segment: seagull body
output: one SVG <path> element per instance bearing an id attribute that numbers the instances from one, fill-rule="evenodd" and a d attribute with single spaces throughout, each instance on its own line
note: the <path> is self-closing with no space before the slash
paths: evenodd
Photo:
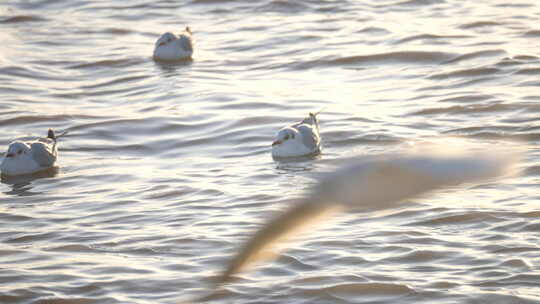
<path id="1" fill-rule="evenodd" d="M 320 112 L 316 113 L 309 113 L 309 116 L 303 120 L 299 122 L 281 129 L 277 132 L 275 141 L 272 144 L 272 156 L 277 158 L 294 157 L 314 155 L 320 153 L 321 147 L 321 141 L 319 131 L 319 126 L 317 116 Z"/>
<path id="2" fill-rule="evenodd" d="M 153 59 L 161 61 L 174 61 L 190 59 L 193 53 L 193 47 L 192 34 L 190 28 L 186 27 L 185 31 L 178 35 L 169 32 L 165 33 L 156 41 L 154 50 L 153 55 Z"/>
<path id="3" fill-rule="evenodd" d="M 40 138 L 36 141 L 27 143 L 19 141 L 12 142 L 9 146 L 4 158 L 0 166 L 1 173 L 5 176 L 11 176 L 31 174 L 48 169 L 54 166 L 57 158 L 57 138 L 51 128 L 48 132 L 48 136 L 44 138 Z"/>

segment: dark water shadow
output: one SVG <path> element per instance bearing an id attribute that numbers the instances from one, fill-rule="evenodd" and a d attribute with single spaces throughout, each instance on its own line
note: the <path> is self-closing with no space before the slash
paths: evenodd
<path id="1" fill-rule="evenodd" d="M 34 195 L 41 194 L 41 192 L 37 192 L 31 191 L 33 188 L 32 182 L 38 179 L 45 178 L 51 178 L 56 176 L 59 171 L 59 167 L 53 167 L 48 169 L 32 174 L 12 176 L 1 175 L 0 180 L 1 183 L 11 186 L 11 190 L 3 193 L 7 195 L 22 196 L 30 196 Z"/>
<path id="2" fill-rule="evenodd" d="M 161 70 L 164 77 L 169 77 L 176 76 L 178 75 L 180 70 L 184 68 L 190 67 L 193 63 L 193 59 L 189 58 L 190 59 L 186 59 L 175 61 L 165 61 L 153 60 L 155 65 Z"/>
<path id="3" fill-rule="evenodd" d="M 276 165 L 275 169 L 280 172 L 284 173 L 295 172 L 311 171 L 313 169 L 314 163 L 322 158 L 322 154 L 318 153 L 319 154 L 294 157 L 276 157 L 272 156 L 273 159 Z"/>

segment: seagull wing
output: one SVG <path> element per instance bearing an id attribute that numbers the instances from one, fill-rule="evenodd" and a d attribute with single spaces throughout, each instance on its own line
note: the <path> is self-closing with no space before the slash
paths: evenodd
<path id="1" fill-rule="evenodd" d="M 53 166 L 57 158 L 57 154 L 55 145 L 51 143 L 51 144 L 42 141 L 38 141 L 31 144 L 31 149 L 33 157 L 40 166 L 45 167 L 49 167 Z"/>
<path id="2" fill-rule="evenodd" d="M 301 125 L 296 128 L 302 136 L 302 143 L 312 151 L 317 149 L 320 143 L 320 138 L 316 132 L 313 128 L 307 125 L 303 124 L 304 125 Z"/>
<path id="3" fill-rule="evenodd" d="M 341 210 L 340 205 L 322 204 L 315 204 L 311 201 L 307 200 L 302 202 L 285 213 L 275 218 L 266 224 L 263 228 L 256 232 L 253 236 L 233 259 L 217 281 L 218 285 L 231 280 L 232 276 L 257 262 L 265 260 L 272 260 L 278 253 L 271 248 L 279 242 L 285 241 L 317 223 Z"/>
<path id="4" fill-rule="evenodd" d="M 189 37 L 183 34 L 181 36 L 180 34 L 179 40 L 180 46 L 185 50 L 191 52 L 193 51 L 192 39 Z"/>

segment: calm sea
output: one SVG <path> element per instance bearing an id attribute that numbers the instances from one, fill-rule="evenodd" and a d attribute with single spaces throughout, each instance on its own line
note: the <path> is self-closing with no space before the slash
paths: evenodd
<path id="1" fill-rule="evenodd" d="M 242 274 L 209 303 L 540 303 L 540 89 L 540 6 L 536 0 L 459 1 L 455 0 L 288 1 L 276 0 L 249 1 L 215 0 L 169 1 L 6 0 L 0 7 L 0 146 L 3 151 L 12 140 L 44 136 L 48 128 L 70 131 L 60 142 L 59 171 L 43 176 L 5 180 L 0 185 L 0 303 L 95 303 L 175 303 L 205 294 L 212 282 L 243 243 L 265 220 L 294 204 L 316 183 L 318 174 L 333 170 L 335 160 L 356 155 L 375 155 L 400 149 L 414 141 L 436 141 L 452 135 L 492 146 L 524 145 L 526 153 L 521 176 L 492 183 L 468 186 L 409 201 L 401 207 L 382 212 L 347 214 L 291 245 L 278 260 Z M 272 160 L 269 147 L 278 129 L 324 107 L 320 117 L 323 152 L 320 157 L 286 162 Z M 151 57 L 155 40 L 165 31 L 180 31 L 189 24 L 196 40 L 193 61 L 171 64 L 155 63 Z"/>

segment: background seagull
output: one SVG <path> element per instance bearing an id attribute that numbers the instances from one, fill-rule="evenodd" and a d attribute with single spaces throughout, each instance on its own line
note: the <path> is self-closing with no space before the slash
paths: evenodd
<path id="1" fill-rule="evenodd" d="M 242 247 L 216 281 L 214 293 L 201 299 L 211 298 L 222 284 L 232 280 L 235 274 L 258 262 L 274 258 L 278 253 L 274 245 L 295 236 L 332 216 L 348 210 L 363 211 L 373 211 L 397 206 L 399 202 L 438 189 L 472 182 L 476 182 L 510 173 L 515 173 L 516 155 L 508 154 L 497 154 L 493 151 L 480 153 L 464 152 L 450 154 L 443 150 L 445 154 L 435 153 L 431 151 L 427 153 L 383 156 L 348 160 L 346 166 L 326 176 L 307 197 L 287 211 L 266 223 Z"/>
<path id="2" fill-rule="evenodd" d="M 37 141 L 25 143 L 26 142 L 17 141 L 10 143 L 8 149 L 0 166 L 1 173 L 5 176 L 11 176 L 35 173 L 53 167 L 57 158 L 57 138 L 60 136 L 56 136 L 53 130 L 49 128 L 47 138 L 39 138 Z M 67 133 L 63 133 L 61 137 Z"/>
<path id="3" fill-rule="evenodd" d="M 172 33 L 168 32 L 164 34 L 156 41 L 153 56 L 154 60 L 169 61 L 173 61 L 190 59 L 193 53 L 193 48 L 192 33 L 189 27 L 186 27 L 185 31 L 178 36 Z"/>
<path id="4" fill-rule="evenodd" d="M 277 158 L 292 157 L 315 155 L 321 152 L 321 141 L 319 131 L 319 126 L 317 116 L 322 110 L 316 113 L 309 113 L 309 116 L 300 122 L 283 128 L 278 131 L 275 139 L 272 145 L 272 156 Z"/>

